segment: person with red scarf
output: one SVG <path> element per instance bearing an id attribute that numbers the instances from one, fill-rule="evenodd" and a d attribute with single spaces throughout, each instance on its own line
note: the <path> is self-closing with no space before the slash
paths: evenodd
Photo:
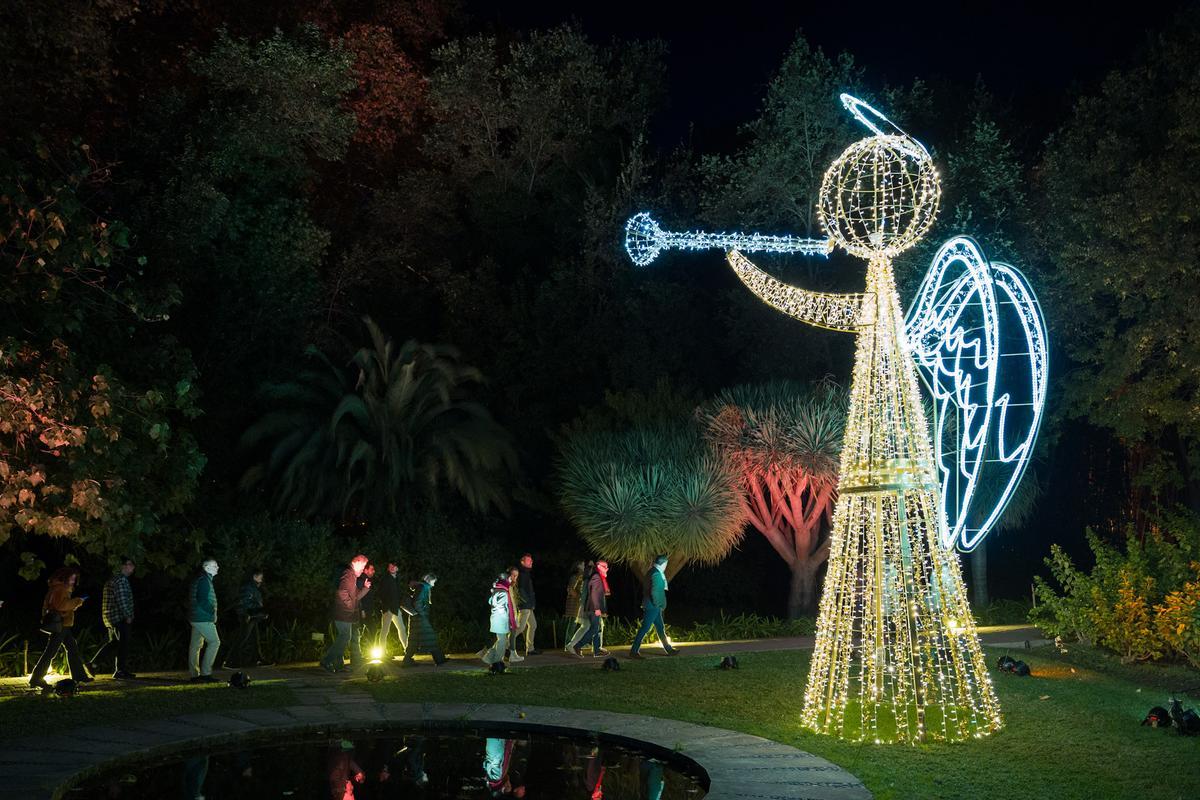
<path id="1" fill-rule="evenodd" d="M 601 646 L 601 620 L 607 613 L 607 597 L 610 593 L 607 579 L 608 563 L 602 559 L 596 562 L 595 570 L 588 583 L 585 605 L 590 627 L 580 642 L 573 650 L 574 655 L 583 658 L 582 649 L 590 644 L 593 648 L 593 657 L 606 656 L 610 653 Z"/>
<path id="2" fill-rule="evenodd" d="M 521 798 L 525 796 L 526 791 L 524 785 L 514 785 L 509 773 L 516 739 L 487 738 L 485 746 L 485 759 L 483 765 L 486 783 L 493 797 L 510 796 Z"/>
<path id="3" fill-rule="evenodd" d="M 497 577 L 492 587 L 489 603 L 491 609 L 489 631 L 497 636 L 495 642 L 491 648 L 482 654 L 481 658 L 484 663 L 490 666 L 503 660 L 512 633 L 516 630 L 516 612 L 512 588 L 516 572 L 516 568 L 511 568 Z M 513 652 L 513 660 L 522 660 Z"/>

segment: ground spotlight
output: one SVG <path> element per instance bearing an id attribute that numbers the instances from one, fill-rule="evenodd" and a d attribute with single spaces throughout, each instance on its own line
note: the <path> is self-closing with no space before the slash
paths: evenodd
<path id="1" fill-rule="evenodd" d="M 1015 666 L 1016 660 L 1006 654 L 999 658 L 997 665 L 998 669 L 1005 672 L 1011 672 Z"/>
<path id="2" fill-rule="evenodd" d="M 722 670 L 732 670 L 740 668 L 736 656 L 724 656 L 718 666 L 718 668 Z"/>
<path id="3" fill-rule="evenodd" d="M 230 687 L 240 689 L 245 689 L 250 686 L 251 680 L 248 674 L 244 672 L 238 671 L 231 675 L 228 682 Z"/>
<path id="4" fill-rule="evenodd" d="M 385 670 L 382 664 L 377 661 L 373 661 L 367 665 L 365 674 L 368 681 L 373 683 L 381 681 L 385 676 Z"/>
<path id="5" fill-rule="evenodd" d="M 602 670 L 608 672 L 613 672 L 620 671 L 621 667 L 620 663 L 615 657 L 609 656 L 604 661 L 602 665 Z"/>
<path id="6" fill-rule="evenodd" d="M 1170 727 L 1172 722 L 1167 709 L 1160 706 L 1156 706 L 1151 708 L 1141 723 L 1142 726 L 1149 726 L 1154 728 L 1165 727 Z"/>
<path id="7" fill-rule="evenodd" d="M 494 662 L 489 668 L 487 673 L 491 676 L 496 676 L 504 674 L 506 672 L 507 668 L 506 664 L 502 661 Z"/>
<path id="8" fill-rule="evenodd" d="M 370 651 L 370 659 L 374 661 L 382 661 L 384 657 L 384 648 L 381 646 L 373 646 Z"/>
<path id="9" fill-rule="evenodd" d="M 56 682 L 51 689 L 56 696 L 63 697 L 72 697 L 78 692 L 78 685 L 76 681 L 70 678 L 66 678 Z"/>

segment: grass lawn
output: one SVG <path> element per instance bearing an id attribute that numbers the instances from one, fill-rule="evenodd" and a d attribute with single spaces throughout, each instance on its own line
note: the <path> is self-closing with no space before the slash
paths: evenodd
<path id="1" fill-rule="evenodd" d="M 1138 725 L 1148 708 L 1165 701 L 1163 692 L 1129 679 L 1070 665 L 1051 651 L 1026 658 L 1036 674 L 1030 678 L 993 674 L 1005 716 L 1005 729 L 986 739 L 951 745 L 852 745 L 802 731 L 797 725 L 809 653 L 795 651 L 739 655 L 740 671 L 727 673 L 714 669 L 715 657 L 660 658 L 623 666 L 618 674 L 571 666 L 517 669 L 495 679 L 480 672 L 418 673 L 380 684 L 353 683 L 383 701 L 470 701 L 591 708 L 656 715 L 734 729 L 781 741 L 827 758 L 859 776 L 880 800 L 924 798 L 1040 798 L 1098 800 L 1105 798 L 1200 798 L 1200 737 L 1188 738 Z M 987 651 L 992 662 L 999 651 Z"/>
<path id="2" fill-rule="evenodd" d="M 993 673 L 1005 717 L 1005 728 L 994 736 L 962 744 L 886 745 L 848 744 L 802 731 L 797 724 L 809 653 L 796 651 L 739 654 L 740 671 L 717 671 L 715 656 L 652 657 L 639 663 L 624 662 L 621 673 L 603 673 L 597 664 L 517 668 L 497 679 L 478 671 L 435 672 L 428 665 L 377 685 L 358 678 L 343 685 L 343 691 L 369 691 L 380 701 L 483 702 L 594 708 L 675 718 L 758 734 L 823 756 L 859 775 L 880 800 L 943 798 L 1037 798 L 1103 800 L 1110 798 L 1166 799 L 1200 798 L 1200 737 L 1188 739 L 1167 731 L 1140 727 L 1139 722 L 1152 705 L 1164 704 L 1168 691 L 1200 684 L 1200 674 L 1180 668 L 1123 665 L 1102 653 L 1074 646 L 1065 657 L 1048 648 L 1020 654 L 1035 670 L 1032 678 Z M 84 725 L 166 717 L 195 712 L 295 704 L 293 691 L 277 682 L 260 681 L 243 693 L 221 685 L 147 685 L 115 692 L 106 681 L 74 699 L 0 695 L 0 741 L 31 733 L 53 733 Z M 1198 691 L 1184 705 L 1200 706 Z M 987 650 L 992 664 L 1001 651 Z"/>
<path id="3" fill-rule="evenodd" d="M 45 735 L 85 726 L 135 720 L 159 719 L 184 714 L 250 708 L 267 708 L 295 704 L 297 700 L 293 691 L 280 681 L 255 682 L 247 691 L 236 691 L 223 684 L 196 685 L 190 684 L 147 684 L 131 690 L 113 682 L 104 681 L 85 688 L 85 693 L 68 699 L 30 693 L 12 696 L 0 696 L 0 741 L 27 735 Z"/>

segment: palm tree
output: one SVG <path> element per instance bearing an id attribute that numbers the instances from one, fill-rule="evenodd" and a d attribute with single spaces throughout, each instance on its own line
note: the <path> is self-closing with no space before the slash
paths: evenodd
<path id="1" fill-rule="evenodd" d="M 708 449 L 695 425 L 686 420 L 653 422 L 622 431 L 602 430 L 576 431 L 565 439 L 560 452 L 559 471 L 563 507 L 593 551 L 613 562 L 628 564 L 640 574 L 647 572 L 657 554 L 666 553 L 669 557 L 667 576 L 672 577 L 688 563 L 716 563 L 725 557 L 743 536 L 745 515 L 725 463 Z"/>
<path id="2" fill-rule="evenodd" d="M 829 525 L 834 507 L 847 403 L 845 391 L 828 380 L 810 388 L 793 382 L 780 381 L 759 385 L 744 385 L 724 390 L 697 412 L 709 439 L 728 465 L 750 523 L 764 536 L 792 571 L 787 614 L 793 619 L 814 606 L 817 593 L 817 573 L 829 554 Z"/>
<path id="3" fill-rule="evenodd" d="M 294 381 L 267 387 L 266 396 L 280 404 L 247 431 L 242 444 L 266 449 L 265 457 L 247 472 L 242 484 L 270 483 L 276 507 L 309 516 L 324 515 L 371 520 L 397 517 L 421 500 L 436 502 L 443 488 L 449 488 L 476 511 L 508 510 L 503 480 L 517 465 L 510 437 L 482 405 L 468 398 L 471 387 L 483 383 L 481 371 L 463 363 L 455 348 L 409 341 L 398 347 L 368 318 L 364 318 L 371 344 L 356 351 L 349 369 L 338 370 L 325 355 L 309 350 L 328 369 L 303 373 Z"/>
<path id="4" fill-rule="evenodd" d="M 280 513 L 294 513 L 304 517 L 324 516 L 338 517 L 342 506 L 342 495 L 338 472 L 335 432 L 330 423 L 331 412 L 354 387 L 351 372 L 337 366 L 317 348 L 310 346 L 305 351 L 306 366 L 290 381 L 264 384 L 259 391 L 260 400 L 270 409 L 243 434 L 240 444 L 244 451 L 256 454 L 258 458 L 244 474 L 240 483 L 244 490 L 264 485 L 269 487 L 273 507 Z"/>

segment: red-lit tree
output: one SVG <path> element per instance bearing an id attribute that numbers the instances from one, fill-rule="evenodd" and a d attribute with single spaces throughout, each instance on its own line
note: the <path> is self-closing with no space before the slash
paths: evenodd
<path id="1" fill-rule="evenodd" d="M 813 607 L 817 592 L 817 575 L 829 552 L 828 526 L 834 506 L 846 408 L 845 392 L 828 381 L 812 387 L 790 382 L 774 382 L 761 385 L 744 385 L 724 390 L 698 412 L 708 437 L 741 481 L 742 499 L 750 521 L 788 565 L 792 573 L 788 604 L 789 619 Z"/>

